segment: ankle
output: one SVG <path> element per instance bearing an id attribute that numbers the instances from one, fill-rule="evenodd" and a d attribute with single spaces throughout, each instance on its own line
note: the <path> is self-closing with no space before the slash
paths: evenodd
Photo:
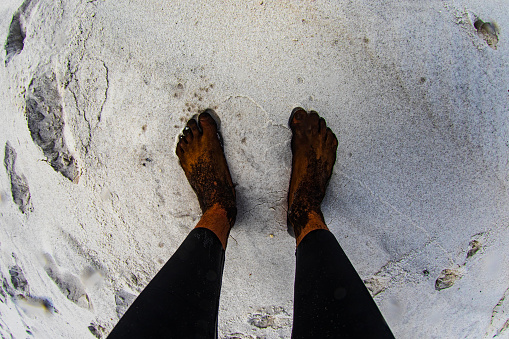
<path id="1" fill-rule="evenodd" d="M 237 210 L 236 206 L 235 205 L 231 206 L 223 206 L 225 205 L 219 203 L 215 203 L 210 207 L 204 210 L 202 210 L 202 218 L 206 215 L 211 215 L 209 214 L 217 215 L 226 216 L 227 222 L 230 228 L 234 226 L 236 220 Z"/>
<path id="2" fill-rule="evenodd" d="M 218 204 L 216 204 L 204 211 L 204 212 L 200 220 L 194 228 L 206 228 L 214 232 L 221 242 L 223 249 L 226 249 L 228 239 L 230 230 L 234 225 L 237 211 L 235 207 L 234 208 L 226 209 Z"/>
<path id="3" fill-rule="evenodd" d="M 323 213 L 322 213 L 320 205 L 316 206 L 300 203 L 292 203 L 289 208 L 287 213 L 288 223 L 296 230 L 301 229 L 305 227 L 309 220 L 311 215 L 316 216 L 324 222 Z"/>
<path id="4" fill-rule="evenodd" d="M 292 209 L 288 214 L 288 222 L 293 228 L 295 234 L 296 242 L 297 247 L 299 244 L 306 235 L 312 231 L 320 229 L 329 230 L 325 223 L 323 215 L 319 206 L 318 208 L 314 208 Z"/>

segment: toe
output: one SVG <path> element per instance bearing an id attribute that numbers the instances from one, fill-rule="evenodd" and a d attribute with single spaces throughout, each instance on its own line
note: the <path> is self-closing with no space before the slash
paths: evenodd
<path id="1" fill-rule="evenodd" d="M 183 135 L 179 135 L 179 141 L 178 145 L 184 149 L 185 147 L 188 143 L 185 136 Z"/>
<path id="2" fill-rule="evenodd" d="M 322 118 L 320 118 L 319 121 L 319 132 L 323 134 L 324 134 L 328 131 L 325 129 L 327 129 L 325 120 Z"/>
<path id="3" fill-rule="evenodd" d="M 177 145 L 176 149 L 176 153 L 179 159 L 181 159 L 184 153 L 184 151 L 181 146 L 179 141 L 179 143 Z"/>
<path id="4" fill-rule="evenodd" d="M 300 123 L 305 120 L 307 116 L 307 112 L 302 108 L 300 107 L 298 107 L 294 109 L 293 110 L 290 117 L 289 124 L 292 129 L 294 128 Z"/>
<path id="5" fill-rule="evenodd" d="M 193 134 L 191 130 L 188 126 L 186 126 L 183 131 L 183 135 L 187 143 L 191 143 L 193 139 Z"/>
<path id="6" fill-rule="evenodd" d="M 327 138 L 326 138 L 328 145 L 329 143 L 332 147 L 337 148 L 338 144 L 338 142 L 337 138 L 330 128 L 327 128 Z"/>
<path id="7" fill-rule="evenodd" d="M 215 135 L 217 132 L 217 126 L 216 122 L 213 118 L 209 112 L 211 112 L 212 111 L 208 109 L 199 115 L 198 120 L 199 126 L 203 132 L 205 134 L 209 133 L 213 133 Z"/>
<path id="8" fill-rule="evenodd" d="M 200 134 L 200 132 L 197 121 L 194 119 L 190 119 L 187 124 L 187 126 L 191 131 L 194 137 Z"/>
<path id="9" fill-rule="evenodd" d="M 307 122 L 308 124 L 308 128 L 313 130 L 317 132 L 319 129 L 319 122 L 320 118 L 317 112 L 313 111 L 310 111 L 310 113 L 308 116 Z"/>

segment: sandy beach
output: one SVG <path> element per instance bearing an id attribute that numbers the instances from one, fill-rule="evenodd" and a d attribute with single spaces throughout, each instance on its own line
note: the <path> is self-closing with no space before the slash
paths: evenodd
<path id="1" fill-rule="evenodd" d="M 0 5 L 0 39 L 5 45 L 0 57 L 0 146 L 3 162 L 0 177 L 0 336 L 8 338 L 105 338 L 128 307 L 179 246 L 201 216 L 200 207 L 174 152 L 177 140 L 188 119 L 210 107 L 219 117 L 226 156 L 237 192 L 238 217 L 228 243 L 218 323 L 219 338 L 290 338 L 292 324 L 295 263 L 295 239 L 288 234 L 286 221 L 287 193 L 291 169 L 290 130 L 287 123 L 292 109 L 297 106 L 318 111 L 339 139 L 336 165 L 322 208 L 328 225 L 360 275 L 397 338 L 509 338 L 509 62 L 507 2 L 502 0 L 400 1 L 219 1 L 4 0 Z"/>

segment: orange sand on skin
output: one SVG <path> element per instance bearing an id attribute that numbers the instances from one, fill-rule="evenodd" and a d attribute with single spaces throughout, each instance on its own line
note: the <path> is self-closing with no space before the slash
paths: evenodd
<path id="1" fill-rule="evenodd" d="M 218 237 L 221 242 L 223 249 L 226 250 L 227 242 L 230 230 L 230 226 L 226 211 L 218 205 L 214 205 L 205 212 L 198 223 L 194 228 L 205 228 L 211 230 Z"/>
<path id="2" fill-rule="evenodd" d="M 327 230 L 329 230 L 325 223 L 323 222 L 321 217 L 315 212 L 311 212 L 308 216 L 308 222 L 304 228 L 303 228 L 298 236 L 296 236 L 296 246 L 298 246 L 302 240 L 306 235 L 312 231 L 320 229 Z"/>

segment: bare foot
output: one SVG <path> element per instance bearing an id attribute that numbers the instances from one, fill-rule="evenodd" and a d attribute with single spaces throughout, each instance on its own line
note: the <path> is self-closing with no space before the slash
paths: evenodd
<path id="1" fill-rule="evenodd" d="M 217 125 L 209 113 L 209 109 L 200 114 L 197 121 L 194 119 L 189 120 L 177 145 L 176 152 L 182 167 L 191 186 L 197 195 L 200 206 L 204 215 L 210 210 L 226 212 L 230 228 L 234 224 L 237 212 L 236 205 L 236 195 L 222 146 L 219 139 Z"/>
<path id="2" fill-rule="evenodd" d="M 298 244 L 307 233 L 314 229 L 327 229 L 320 206 L 325 194 L 328 183 L 331 176 L 336 157 L 338 142 L 336 137 L 329 127 L 327 128 L 325 120 L 312 110 L 309 114 L 302 108 L 294 108 L 289 124 L 293 133 L 291 147 L 293 156 L 292 161 L 292 171 L 288 196 L 288 222 L 293 228 Z"/>

